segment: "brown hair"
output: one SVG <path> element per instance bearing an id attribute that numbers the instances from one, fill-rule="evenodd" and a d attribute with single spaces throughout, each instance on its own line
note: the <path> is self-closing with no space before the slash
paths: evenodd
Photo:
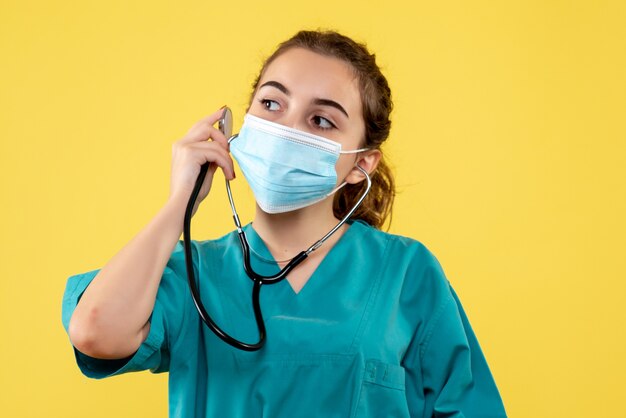
<path id="1" fill-rule="evenodd" d="M 390 116 L 393 106 L 390 89 L 386 79 L 375 62 L 375 54 L 370 54 L 366 46 L 334 31 L 309 31 L 303 30 L 281 43 L 271 56 L 266 60 L 253 84 L 253 90 L 250 101 L 251 103 L 262 75 L 271 62 L 289 49 L 299 47 L 324 55 L 340 59 L 350 64 L 357 78 L 363 106 L 363 118 L 365 122 L 365 147 L 372 149 L 380 149 L 381 144 L 387 139 L 391 125 Z M 392 172 L 385 160 L 383 155 L 371 177 L 372 184 L 371 189 L 361 205 L 352 216 L 353 219 L 360 219 L 379 229 L 383 226 L 387 217 L 391 215 L 395 192 L 395 186 Z M 335 194 L 333 205 L 334 215 L 338 218 L 345 216 L 366 189 L 366 182 L 362 181 L 356 184 L 347 184 Z"/>

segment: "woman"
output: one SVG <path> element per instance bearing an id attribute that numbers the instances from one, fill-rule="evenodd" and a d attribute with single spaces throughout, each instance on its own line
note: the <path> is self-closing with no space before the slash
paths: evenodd
<path id="1" fill-rule="evenodd" d="M 89 377 L 98 378 L 147 369 L 156 372 L 169 371 L 170 416 L 191 417 L 505 417 L 504 407 L 483 355 L 459 301 L 435 257 L 419 241 L 379 231 L 391 209 L 394 194 L 393 179 L 380 149 L 390 130 L 391 94 L 385 78 L 365 47 L 335 32 L 302 31 L 279 46 L 258 75 L 241 134 L 231 142 L 214 126 L 223 113 L 221 109 L 199 121 L 173 147 L 170 199 L 153 220 L 101 269 L 69 277 L 64 299 L 63 320 L 72 342 L 79 367 Z M 185 209 L 202 164 L 212 162 L 193 211 L 209 192 L 217 166 L 229 180 L 235 177 L 230 151 L 238 161 L 255 194 L 257 209 L 254 221 L 243 228 L 251 245 L 253 266 L 260 274 L 272 274 L 332 229 L 366 191 L 366 172 L 371 177 L 372 187 L 361 206 L 346 223 L 281 282 L 263 288 L 261 300 L 268 340 L 259 351 L 241 351 L 221 341 L 200 319 L 189 293 L 181 234 Z M 242 252 L 235 232 L 213 241 L 193 242 L 195 276 L 199 279 L 202 297 L 214 320 L 231 336 L 247 343 L 259 340 L 250 300 L 252 283 L 242 268 Z M 340 148 L 321 170 L 314 163 L 326 157 L 313 147 L 292 149 L 278 135 L 264 143 L 263 132 L 273 131 Z M 275 163 L 309 168 L 310 163 L 322 178 L 323 191 L 313 196 L 301 190 L 318 181 L 313 174 L 286 188 L 281 182 L 289 181 Z"/>

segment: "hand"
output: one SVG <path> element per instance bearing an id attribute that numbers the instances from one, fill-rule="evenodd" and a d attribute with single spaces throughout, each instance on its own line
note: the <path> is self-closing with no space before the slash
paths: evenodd
<path id="1" fill-rule="evenodd" d="M 233 162 L 229 154 L 228 139 L 214 125 L 222 116 L 224 109 L 222 108 L 198 121 L 187 133 L 183 138 L 175 142 L 172 147 L 172 162 L 171 166 L 170 199 L 183 199 L 188 202 L 203 164 L 209 161 L 210 165 L 193 208 L 192 217 L 197 210 L 199 205 L 206 197 L 210 190 L 214 174 L 219 165 L 227 179 L 231 180 L 235 178 Z"/>

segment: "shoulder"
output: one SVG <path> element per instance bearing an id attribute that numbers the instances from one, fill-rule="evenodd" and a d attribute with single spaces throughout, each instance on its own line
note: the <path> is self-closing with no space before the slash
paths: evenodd
<path id="1" fill-rule="evenodd" d="M 355 221 L 352 226 L 357 227 L 364 246 L 371 248 L 384 248 L 385 256 L 385 262 L 388 264 L 393 264 L 395 268 L 405 268 L 413 275 L 422 275 L 426 273 L 430 273 L 440 277 L 445 277 L 442 267 L 434 253 L 422 242 L 414 238 L 398 234 L 394 234 L 377 229 L 362 221 Z"/>
<path id="2" fill-rule="evenodd" d="M 450 283 L 437 257 L 424 243 L 414 238 L 382 231 L 362 222 L 354 222 L 362 233 L 363 246 L 380 249 L 374 251 L 380 255 L 369 254 L 384 265 L 383 277 L 385 282 L 384 286 L 389 290 L 389 294 L 396 294 L 402 310 L 407 311 L 409 316 L 416 317 L 421 317 L 425 320 L 434 319 L 453 299 Z"/>
<path id="3" fill-rule="evenodd" d="M 189 245 L 191 252 L 194 267 L 197 268 L 199 262 L 208 258 L 222 259 L 227 252 L 232 247 L 234 243 L 238 245 L 237 240 L 236 231 L 232 231 L 218 238 L 206 240 L 190 240 Z M 182 239 L 177 242 L 167 263 L 167 267 L 175 271 L 184 273 L 186 270 L 186 254 L 185 241 Z"/>
<path id="4" fill-rule="evenodd" d="M 175 245 L 164 269 L 157 293 L 155 308 L 155 313 L 163 318 L 164 325 L 168 330 L 169 335 L 172 341 L 177 341 L 183 331 L 187 332 L 191 329 L 186 325 L 191 319 L 195 322 L 197 315 L 195 315 L 195 306 L 189 290 L 189 273 L 187 267 L 187 250 L 185 241 L 181 239 Z M 215 260 L 221 260 L 225 251 L 229 246 L 228 241 L 233 238 L 228 234 L 220 238 L 208 240 L 189 240 L 189 247 L 191 252 L 193 272 L 196 283 L 203 283 L 207 268 L 215 264 Z"/>

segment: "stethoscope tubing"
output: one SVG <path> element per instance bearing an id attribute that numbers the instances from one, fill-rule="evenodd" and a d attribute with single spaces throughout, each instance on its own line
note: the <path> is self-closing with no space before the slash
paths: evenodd
<path id="1" fill-rule="evenodd" d="M 209 167 L 210 163 L 206 163 L 202 165 L 185 211 L 183 230 L 184 236 L 184 250 L 188 282 L 192 298 L 201 319 L 215 335 L 231 346 L 246 351 L 256 351 L 263 347 L 266 340 L 266 330 L 260 304 L 260 290 L 263 284 L 275 284 L 286 278 L 287 274 L 308 257 L 309 254 L 318 248 L 345 223 L 360 205 L 371 188 L 371 180 L 366 170 L 357 165 L 355 166 L 365 175 L 367 182 L 366 189 L 353 208 L 323 237 L 306 250 L 301 252 L 276 274 L 268 276 L 261 275 L 255 272 L 251 265 L 250 254 L 250 247 L 240 222 L 234 203 L 230 186 L 230 182 L 226 179 L 227 192 L 242 251 L 245 271 L 249 278 L 253 281 L 252 302 L 255 319 L 259 334 L 259 340 L 255 343 L 247 343 L 236 339 L 225 332 L 213 320 L 206 310 L 202 302 L 196 282 L 192 257 L 190 225 L 194 205 Z M 238 135 L 234 135 L 228 142 L 232 140 Z"/>

